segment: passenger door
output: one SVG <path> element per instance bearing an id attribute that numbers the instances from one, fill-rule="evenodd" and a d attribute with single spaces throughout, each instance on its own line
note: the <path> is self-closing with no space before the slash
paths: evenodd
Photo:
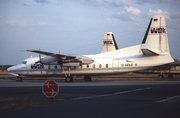
<path id="1" fill-rule="evenodd" d="M 119 71 L 119 60 L 120 59 L 116 58 L 114 59 L 113 60 L 113 65 L 112 68 L 113 66 L 113 71 Z"/>

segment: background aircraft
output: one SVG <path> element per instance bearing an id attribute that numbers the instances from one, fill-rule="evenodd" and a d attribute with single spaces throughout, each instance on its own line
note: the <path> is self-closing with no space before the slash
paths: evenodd
<path id="1" fill-rule="evenodd" d="M 41 77 L 56 76 L 65 76 L 65 82 L 73 82 L 73 75 L 83 75 L 85 81 L 91 81 L 91 75 L 95 75 L 118 74 L 123 73 L 133 72 L 143 70 L 150 68 L 168 64 L 174 62 L 173 58 L 171 57 L 169 47 L 167 34 L 166 27 L 165 17 L 159 15 L 152 17 L 148 26 L 147 30 L 139 50 L 141 50 L 141 53 L 136 53 L 137 49 L 132 51 L 133 48 L 137 48 L 139 46 L 134 46 L 126 49 L 116 50 L 118 48 L 113 36 L 111 33 L 107 33 L 104 39 L 102 49 L 102 53 L 93 55 L 84 55 L 80 56 L 76 55 L 70 55 L 58 54 L 44 51 L 36 50 L 26 50 L 29 52 L 39 53 L 39 57 L 33 58 L 29 58 L 25 60 L 21 64 L 8 68 L 9 73 L 16 76 L 21 80 L 23 76 Z M 46 57 L 41 57 L 41 54 L 46 55 Z"/>

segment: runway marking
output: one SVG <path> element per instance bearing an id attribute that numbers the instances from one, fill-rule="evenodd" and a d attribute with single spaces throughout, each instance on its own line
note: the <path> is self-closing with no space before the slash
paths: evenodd
<path id="1" fill-rule="evenodd" d="M 180 95 L 178 95 L 176 96 L 168 97 L 168 98 L 157 101 L 155 102 L 158 103 L 165 102 L 169 100 L 174 99 L 180 97 Z"/>
<path id="2" fill-rule="evenodd" d="M 140 91 L 154 88 L 158 88 L 156 87 L 145 87 L 147 88 L 142 88 L 131 90 L 118 92 L 109 94 L 96 95 L 92 96 L 81 97 L 72 99 L 73 100 L 79 100 L 92 98 L 101 97 L 105 97 L 114 95 L 118 95 L 132 92 Z"/>

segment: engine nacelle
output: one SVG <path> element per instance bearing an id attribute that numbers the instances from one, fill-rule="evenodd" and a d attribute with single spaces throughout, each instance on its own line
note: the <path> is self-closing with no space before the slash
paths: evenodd
<path id="1" fill-rule="evenodd" d="M 63 63 L 62 66 L 80 66 L 80 63 L 76 62 L 72 62 L 68 63 Z"/>
<path id="2" fill-rule="evenodd" d="M 89 64 L 93 63 L 95 61 L 90 58 L 85 56 L 77 56 L 77 60 L 78 59 L 81 61 L 82 65 Z"/>
<path id="3" fill-rule="evenodd" d="M 41 61 L 42 63 L 47 65 L 52 64 L 57 64 L 57 62 L 59 59 L 55 57 L 52 57 L 48 56 L 41 59 Z"/>

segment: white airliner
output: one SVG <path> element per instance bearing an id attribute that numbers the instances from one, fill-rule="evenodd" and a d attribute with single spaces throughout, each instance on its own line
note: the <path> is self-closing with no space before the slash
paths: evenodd
<path id="1" fill-rule="evenodd" d="M 169 48 L 167 32 L 166 26 L 165 17 L 161 15 L 157 15 L 152 18 L 151 19 L 141 45 L 137 51 L 138 45 L 128 48 L 121 49 L 117 50 L 117 45 L 111 32 L 105 34 L 102 49 L 102 53 L 97 54 L 93 55 L 84 55 L 80 56 L 74 55 L 67 55 L 36 50 L 26 50 L 29 52 L 39 53 L 39 57 L 34 57 L 24 60 L 21 64 L 8 68 L 9 73 L 16 76 L 21 81 L 24 76 L 40 77 L 57 76 L 65 76 L 65 82 L 73 82 L 73 75 L 83 75 L 85 81 L 91 81 L 91 76 L 96 75 L 121 74 L 120 73 L 134 72 L 150 68 L 167 64 L 174 62 L 174 59 L 171 57 Z M 40 54 L 46 55 L 46 57 L 41 58 Z"/>

